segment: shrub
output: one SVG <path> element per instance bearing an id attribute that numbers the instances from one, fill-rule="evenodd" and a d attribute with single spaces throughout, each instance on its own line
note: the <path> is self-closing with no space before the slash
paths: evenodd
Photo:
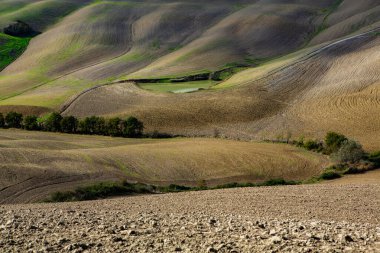
<path id="1" fill-rule="evenodd" d="M 153 139 L 169 138 L 173 138 L 173 136 L 169 134 L 165 133 L 160 133 L 159 131 L 155 130 L 151 133 L 146 135 L 146 137 L 149 137 Z"/>
<path id="2" fill-rule="evenodd" d="M 63 117 L 60 123 L 61 129 L 62 132 L 67 133 L 75 133 L 77 132 L 78 124 L 78 119 L 73 116 L 66 116 L 68 117 Z"/>
<path id="3" fill-rule="evenodd" d="M 368 160 L 372 162 L 372 164 L 373 162 L 375 167 L 380 167 L 380 151 L 376 151 L 378 152 L 375 152 L 371 154 L 368 156 Z"/>
<path id="4" fill-rule="evenodd" d="M 283 179 L 272 179 L 270 180 L 269 180 L 261 184 L 263 186 L 269 186 L 286 185 L 295 185 L 298 183 L 294 181 L 287 181 Z"/>
<path id="5" fill-rule="evenodd" d="M 122 122 L 121 118 L 117 117 L 116 117 L 108 120 L 107 125 L 107 131 L 110 136 L 121 136 L 122 134 Z"/>
<path id="6" fill-rule="evenodd" d="M 192 187 L 182 186 L 183 185 L 170 184 L 169 186 L 165 187 L 159 187 L 159 190 L 162 192 L 176 192 L 187 191 L 192 190 Z"/>
<path id="7" fill-rule="evenodd" d="M 134 117 L 130 117 L 125 121 L 123 123 L 123 136 L 128 137 L 133 137 L 131 138 L 137 137 L 141 137 L 143 133 L 143 129 L 144 129 L 143 123 L 136 118 Z"/>
<path id="8" fill-rule="evenodd" d="M 57 192 L 52 194 L 48 202 L 55 202 L 78 201 L 91 200 L 105 198 L 109 197 L 114 196 L 128 195 L 134 193 L 152 193 L 155 191 L 155 187 L 149 185 L 141 184 L 130 184 L 126 182 L 121 183 L 105 182 L 100 183 L 83 187 L 79 187 L 73 191 L 61 192 Z"/>
<path id="9" fill-rule="evenodd" d="M 328 132 L 325 138 L 326 148 L 327 153 L 330 154 L 338 151 L 343 143 L 348 140 L 344 135 L 333 132 Z"/>
<path id="10" fill-rule="evenodd" d="M 21 124 L 23 119 L 23 115 L 15 112 L 10 112 L 6 115 L 5 119 L 5 123 L 7 127 L 12 128 L 21 128 Z"/>
<path id="11" fill-rule="evenodd" d="M 306 140 L 308 141 L 304 142 L 304 148 L 308 149 L 307 150 L 320 152 L 321 151 L 323 150 L 323 144 L 314 140 Z"/>
<path id="12" fill-rule="evenodd" d="M 305 147 L 305 137 L 304 136 L 300 136 L 298 140 L 297 140 L 295 144 L 297 145 L 295 146 L 301 147 Z"/>
<path id="13" fill-rule="evenodd" d="M 56 132 L 60 132 L 61 130 L 61 123 L 62 117 L 59 113 L 55 112 L 54 112 L 47 115 L 42 118 L 40 118 L 40 123 L 43 129 L 43 130 L 47 131 Z"/>
<path id="14" fill-rule="evenodd" d="M 91 117 L 87 117 L 82 121 L 80 121 L 79 125 L 82 133 L 89 134 L 95 134 L 102 135 L 106 133 L 106 123 L 103 117 L 92 116 Z"/>
<path id="15" fill-rule="evenodd" d="M 342 177 L 341 174 L 338 173 L 334 171 L 325 171 L 320 177 L 320 179 L 326 180 L 330 180 L 337 179 Z"/>
<path id="16" fill-rule="evenodd" d="M 339 150 L 331 156 L 338 162 L 343 163 L 354 163 L 358 162 L 364 157 L 365 153 L 361 145 L 358 143 L 352 140 L 346 140 L 339 146 L 341 146 Z"/>
<path id="17" fill-rule="evenodd" d="M 20 37 L 32 37 L 38 35 L 38 32 L 34 31 L 33 28 L 24 22 L 17 20 L 18 21 L 9 25 L 3 29 L 4 33 L 11 36 Z"/>
<path id="18" fill-rule="evenodd" d="M 5 126 L 5 121 L 4 117 L 2 113 L 0 113 L 0 128 L 4 128 Z"/>
<path id="19" fill-rule="evenodd" d="M 26 116 L 24 119 L 23 123 L 24 127 L 24 129 L 29 130 L 38 130 L 39 128 L 38 122 L 37 121 L 38 117 L 33 115 L 29 115 L 31 116 Z"/>

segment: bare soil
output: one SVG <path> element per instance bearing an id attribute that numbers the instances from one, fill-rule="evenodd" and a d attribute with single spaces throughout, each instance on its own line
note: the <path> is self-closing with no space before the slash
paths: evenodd
<path id="1" fill-rule="evenodd" d="M 357 185 L 353 184 L 339 185 L 312 185 L 235 189 L 130 197 L 88 202 L 51 204 L 15 205 L 0 206 L 0 247 L 7 252 L 129 252 L 380 252 L 380 185 Z"/>

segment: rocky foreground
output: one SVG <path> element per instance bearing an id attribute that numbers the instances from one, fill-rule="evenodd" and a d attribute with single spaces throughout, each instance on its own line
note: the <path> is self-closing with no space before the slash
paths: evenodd
<path id="1" fill-rule="evenodd" d="M 7 252 L 380 252 L 380 185 L 316 185 L 234 189 L 159 195 L 138 196 L 99 201 L 75 203 L 21 205 L 0 206 L 0 252 Z"/>

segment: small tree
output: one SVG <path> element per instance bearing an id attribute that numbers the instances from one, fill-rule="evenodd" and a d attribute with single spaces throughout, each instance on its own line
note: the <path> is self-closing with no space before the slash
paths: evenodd
<path id="1" fill-rule="evenodd" d="M 6 115 L 5 119 L 5 123 L 7 127 L 12 128 L 21 128 L 21 124 L 23 119 L 23 115 L 19 113 L 14 112 L 10 112 Z"/>
<path id="2" fill-rule="evenodd" d="M 337 152 L 345 141 L 347 141 L 347 139 L 344 135 L 333 132 L 328 132 L 325 139 L 326 146 L 326 150 L 329 154 Z"/>
<path id="3" fill-rule="evenodd" d="M 111 136 L 121 136 L 122 134 L 122 122 L 121 118 L 117 117 L 116 117 L 108 120 L 107 125 L 107 133 Z"/>
<path id="4" fill-rule="evenodd" d="M 95 116 L 90 116 L 92 117 L 86 117 L 84 120 L 80 121 L 79 125 L 82 132 L 86 134 L 105 134 L 106 130 L 106 124 L 104 118 L 99 117 Z"/>
<path id="5" fill-rule="evenodd" d="M 358 143 L 352 140 L 345 140 L 341 145 L 340 149 L 337 152 L 333 154 L 333 158 L 337 161 L 341 163 L 354 163 L 358 162 L 364 157 L 365 153 L 361 145 Z"/>
<path id="6" fill-rule="evenodd" d="M 288 131 L 286 135 L 286 143 L 289 143 L 292 137 L 292 132 L 290 131 Z"/>
<path id="7" fill-rule="evenodd" d="M 308 150 L 319 152 L 323 149 L 323 144 L 320 142 L 313 140 L 306 140 L 308 141 L 304 142 L 304 148 L 306 148 Z"/>
<path id="8" fill-rule="evenodd" d="M 131 137 L 133 138 L 142 136 L 144 127 L 142 122 L 137 119 L 138 118 L 133 117 L 129 117 L 126 121 L 123 122 L 123 136 L 127 137 Z"/>
<path id="9" fill-rule="evenodd" d="M 60 127 L 62 132 L 67 133 L 75 133 L 77 132 L 78 124 L 78 119 L 73 116 L 66 116 L 68 117 L 63 117 L 60 123 Z"/>
<path id="10" fill-rule="evenodd" d="M 5 126 L 5 121 L 4 117 L 2 113 L 0 113 L 0 128 L 4 128 Z"/>
<path id="11" fill-rule="evenodd" d="M 59 113 L 55 112 L 53 112 L 41 118 L 40 121 L 42 128 L 46 131 L 57 132 L 61 131 L 61 123 L 62 117 Z"/>
<path id="12" fill-rule="evenodd" d="M 33 115 L 30 115 L 25 117 L 23 123 L 24 129 L 29 130 L 38 130 L 39 128 L 38 122 L 37 121 L 38 117 Z"/>

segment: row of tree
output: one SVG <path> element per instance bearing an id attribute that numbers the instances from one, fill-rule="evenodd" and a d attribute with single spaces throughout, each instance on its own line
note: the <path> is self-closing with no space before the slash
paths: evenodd
<path id="1" fill-rule="evenodd" d="M 87 117 L 83 119 L 79 119 L 73 116 L 62 116 L 58 113 L 54 112 L 41 117 L 30 115 L 24 117 L 22 114 L 15 112 L 8 112 L 5 116 L 0 113 L 0 128 L 22 128 L 28 130 L 46 131 L 68 133 L 77 133 L 93 135 L 103 135 L 119 137 L 142 137 L 144 128 L 143 123 L 134 117 L 130 117 L 124 120 L 118 117 L 107 119 L 95 116 Z"/>

